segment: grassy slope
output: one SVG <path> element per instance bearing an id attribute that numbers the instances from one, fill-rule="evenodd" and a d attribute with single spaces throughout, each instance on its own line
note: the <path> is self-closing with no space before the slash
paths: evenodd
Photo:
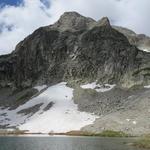
<path id="1" fill-rule="evenodd" d="M 134 146 L 136 146 L 142 148 L 150 149 L 150 135 L 147 135 L 137 140 L 134 144 Z"/>

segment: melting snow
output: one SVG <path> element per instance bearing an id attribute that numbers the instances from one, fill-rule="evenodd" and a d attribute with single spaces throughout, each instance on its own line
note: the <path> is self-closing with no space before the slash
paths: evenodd
<path id="1" fill-rule="evenodd" d="M 127 119 L 125 120 L 129 122 L 130 120 L 131 119 Z"/>
<path id="2" fill-rule="evenodd" d="M 98 92 L 104 92 L 109 91 L 115 87 L 117 85 L 113 84 L 114 85 L 106 84 L 104 85 L 96 84 L 96 82 L 94 82 L 90 83 L 83 85 L 79 86 L 84 89 L 93 89 L 97 91 Z"/>
<path id="3" fill-rule="evenodd" d="M 79 86 L 84 89 L 95 89 L 97 85 L 96 82 L 92 82 L 94 83 L 90 83 L 83 85 Z"/>
<path id="4" fill-rule="evenodd" d="M 150 50 L 147 49 L 142 47 L 138 47 L 141 51 L 150 52 Z"/>
<path id="5" fill-rule="evenodd" d="M 46 86 L 48 85 L 43 85 L 42 86 L 38 86 L 34 87 L 35 90 L 36 88 L 39 92 L 48 87 Z"/>
<path id="6" fill-rule="evenodd" d="M 89 124 L 92 124 L 98 116 L 89 113 L 83 112 L 78 111 L 78 108 L 76 104 L 75 105 L 72 99 L 73 97 L 73 89 L 66 86 L 66 83 L 63 82 L 48 88 L 38 96 L 33 98 L 23 105 L 12 111 L 7 109 L 3 110 L 0 110 L 0 114 L 5 113 L 6 113 L 6 116 L 1 116 L 0 122 L 1 126 L 2 124 L 9 124 L 12 126 L 17 126 L 22 130 L 28 130 L 31 132 L 40 132 L 44 133 L 53 132 L 66 132 L 72 130 L 78 130 L 83 127 Z M 34 106 L 41 103 L 43 103 L 43 105 L 41 106 L 39 111 L 32 116 L 30 115 L 16 114 L 21 110 L 26 109 Z M 44 112 L 43 110 L 50 102 L 54 102 L 54 104 L 49 110 Z"/>
<path id="7" fill-rule="evenodd" d="M 133 121 L 133 124 L 136 125 L 138 123 L 135 121 Z"/>
<path id="8" fill-rule="evenodd" d="M 146 85 L 148 86 L 144 86 L 144 88 L 150 88 L 150 85 Z"/>

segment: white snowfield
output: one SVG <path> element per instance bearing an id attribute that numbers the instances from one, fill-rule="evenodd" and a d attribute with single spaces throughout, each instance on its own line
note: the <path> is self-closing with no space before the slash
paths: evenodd
<path id="1" fill-rule="evenodd" d="M 78 111 L 78 108 L 76 104 L 74 104 L 73 99 L 73 89 L 66 86 L 66 83 L 63 82 L 56 85 L 52 86 L 48 88 L 38 96 L 33 98 L 23 105 L 19 107 L 15 110 L 9 111 L 8 109 L 2 110 L 0 108 L 0 114 L 5 113 L 6 113 L 3 119 L 1 117 L 0 121 L 0 125 L 5 124 L 10 124 L 10 126 L 18 126 L 20 130 L 27 130 L 31 133 L 40 133 L 38 132 L 45 133 L 53 132 L 57 133 L 62 132 L 67 132 L 73 130 L 78 130 L 85 126 L 93 123 L 98 116 L 89 113 L 83 112 Z M 40 110 L 33 115 L 31 117 L 31 114 L 26 115 L 22 114 L 17 114 L 18 111 L 29 108 L 36 105 L 43 103 L 40 107 Z M 53 106 L 49 109 L 46 111 L 42 110 L 51 102 L 53 102 Z M 5 117 L 5 122 L 4 120 Z"/>
<path id="2" fill-rule="evenodd" d="M 148 86 L 144 86 L 144 88 L 150 88 L 150 85 L 146 85 Z"/>
<path id="3" fill-rule="evenodd" d="M 39 92 L 48 87 L 46 86 L 48 85 L 44 85 L 40 86 L 35 86 L 34 89 L 37 89 Z"/>
<path id="4" fill-rule="evenodd" d="M 150 50 L 146 48 L 141 47 L 137 47 L 142 51 L 144 51 L 150 53 Z"/>
<path id="5" fill-rule="evenodd" d="M 94 82 L 86 84 L 80 86 L 81 88 L 86 89 L 93 89 L 97 91 L 98 92 L 105 92 L 109 91 L 115 87 L 117 85 L 113 84 L 113 85 L 108 84 L 102 85 L 95 83 L 97 82 Z"/>

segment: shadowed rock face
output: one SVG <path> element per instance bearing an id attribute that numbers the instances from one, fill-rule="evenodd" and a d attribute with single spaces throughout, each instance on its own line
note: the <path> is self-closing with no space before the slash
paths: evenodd
<path id="1" fill-rule="evenodd" d="M 11 86 L 13 81 L 14 81 L 14 77 L 16 62 L 16 56 L 13 54 L 7 54 L 9 55 L 4 55 L 0 56 L 0 87 Z"/>
<path id="2" fill-rule="evenodd" d="M 132 46 L 124 35 L 111 27 L 108 18 L 104 18 L 100 21 L 97 22 L 90 18 L 86 18 L 75 12 L 68 12 L 70 13 L 65 13 L 61 16 L 60 20 L 53 25 L 37 29 L 34 33 L 30 35 L 22 41 L 17 45 L 15 50 L 11 54 L 0 57 L 0 85 L 4 87 L 12 85 L 12 87 L 23 88 L 30 87 L 36 84 L 50 84 L 59 82 L 65 80 L 70 81 L 91 81 L 97 80 L 103 83 L 117 83 L 126 87 L 129 87 L 138 84 L 148 84 L 150 81 L 150 65 L 148 64 L 150 59 L 150 55 L 145 52 L 141 52 L 134 46 Z"/>

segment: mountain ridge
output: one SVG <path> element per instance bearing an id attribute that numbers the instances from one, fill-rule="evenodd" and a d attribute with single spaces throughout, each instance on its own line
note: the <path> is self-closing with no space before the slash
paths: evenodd
<path id="1" fill-rule="evenodd" d="M 69 78 L 75 80 L 82 80 L 89 77 L 86 76 L 87 72 L 95 72 L 95 74 L 101 74 L 99 76 L 92 74 L 93 77 L 101 82 L 112 82 L 111 79 L 117 82 L 118 78 L 121 85 L 125 77 L 123 74 L 127 75 L 130 70 L 138 70 L 142 62 L 141 60 L 145 57 L 149 57 L 149 54 L 139 51 L 135 46 L 130 44 L 125 36 L 116 30 L 111 27 L 109 21 L 106 17 L 101 20 L 97 22 L 89 18 L 84 17 L 77 13 L 73 12 L 68 12 L 63 14 L 60 18 L 55 24 L 50 26 L 42 27 L 38 29 L 18 44 L 15 49 L 6 59 L 2 55 L 0 60 L 1 72 L 0 71 L 1 80 L 0 85 L 6 84 L 4 82 L 5 80 L 7 84 L 13 84 L 12 86 L 21 88 L 30 87 L 35 84 L 51 83 L 52 81 L 57 82 L 57 80 L 64 80 Z M 140 78 L 140 84 L 149 84 L 149 79 L 141 79 L 146 77 L 141 74 L 137 77 Z M 75 65 L 80 68 L 74 67 L 76 76 L 72 74 L 72 70 Z M 112 49 L 112 54 L 114 53 L 114 56 L 110 55 L 109 49 Z M 120 59 L 120 64 L 114 61 L 118 59 Z M 93 57 L 88 56 L 88 52 L 91 56 L 95 53 Z M 102 71 L 97 68 L 98 64 Z M 99 60 L 98 55 L 103 59 Z M 88 46 L 89 50 L 87 52 L 86 50 Z M 114 70 L 118 69 L 118 73 Z M 47 76 L 51 76 L 52 80 Z M 82 68 L 80 65 L 82 61 Z M 121 73 L 119 76 L 116 74 Z M 131 73 L 131 77 L 132 75 L 135 73 Z M 87 58 L 83 61 L 81 60 Z M 108 79 L 103 79 L 105 77 Z M 8 83 L 7 82 L 7 77 L 8 79 Z M 69 72 L 71 73 L 69 76 Z M 130 76 L 127 77 L 131 78 Z"/>
<path id="2" fill-rule="evenodd" d="M 98 133 L 104 130 L 118 130 L 133 135 L 141 135 L 150 132 L 149 110 L 150 80 L 150 53 L 140 50 L 139 46 L 144 44 L 145 38 L 127 29 L 110 25 L 109 19 L 105 17 L 98 21 L 83 16 L 75 12 L 67 12 L 61 16 L 57 22 L 49 26 L 39 28 L 17 45 L 15 50 L 10 54 L 0 56 L 0 129 L 17 128 L 33 132 L 42 133 L 77 130 L 92 131 L 90 132 Z M 145 39 L 149 41 L 148 37 Z"/>

